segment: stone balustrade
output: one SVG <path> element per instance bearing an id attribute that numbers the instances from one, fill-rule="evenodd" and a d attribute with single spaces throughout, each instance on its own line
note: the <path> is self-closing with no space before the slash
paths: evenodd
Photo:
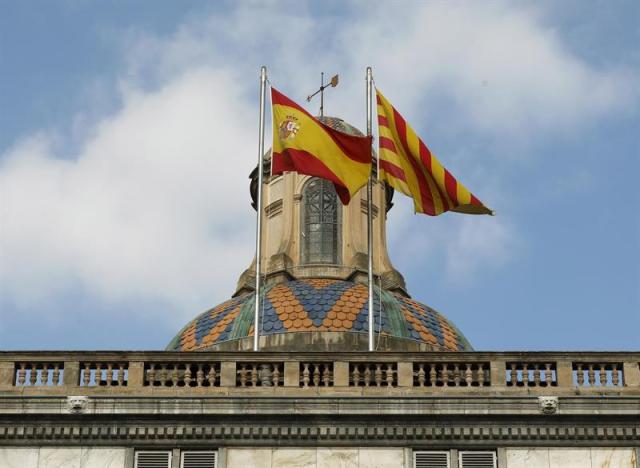
<path id="1" fill-rule="evenodd" d="M 65 394 L 120 393 L 128 395 L 163 392 L 206 394 L 206 392 L 272 392 L 281 389 L 323 395 L 341 389 L 346 395 L 400 391 L 410 394 L 440 395 L 447 394 L 501 395 L 545 394 L 560 395 L 589 394 L 640 395 L 640 353 L 626 352 L 611 353 L 543 352 L 518 353 L 500 352 L 445 353 L 431 352 L 414 353 L 410 352 L 287 353 L 279 352 L 209 352 L 187 353 L 163 352 L 57 352 L 0 352 L 0 394 Z"/>
<path id="2" fill-rule="evenodd" d="M 80 365 L 80 374 L 79 385 L 84 387 L 103 386 L 126 386 L 128 381 L 128 363 L 124 362 L 115 363 L 111 362 L 82 362 Z"/>

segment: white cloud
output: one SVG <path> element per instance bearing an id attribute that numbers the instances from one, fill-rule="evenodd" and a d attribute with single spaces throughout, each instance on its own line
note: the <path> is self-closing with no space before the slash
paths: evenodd
<path id="1" fill-rule="evenodd" d="M 62 158 L 52 152 L 48 137 L 39 136 L 20 143 L 2 158 L 0 169 L 2 236 L 0 279 L 6 292 L 20 302 L 44 301 L 67 287 L 81 285 L 106 300 L 133 297 L 154 297 L 190 314 L 219 297 L 227 297 L 234 288 L 237 275 L 250 259 L 253 238 L 247 176 L 253 165 L 255 149 L 253 126 L 246 123 L 254 120 L 231 73 L 207 69 L 194 69 L 154 93 L 129 94 L 122 111 L 98 124 L 94 135 L 74 158 Z"/>
<path id="2" fill-rule="evenodd" d="M 328 111 L 362 127 L 364 122 L 364 66 L 373 65 L 377 82 L 418 130 L 467 132 L 468 138 L 510 139 L 519 154 L 526 154 L 516 143 L 589 124 L 636 98 L 628 76 L 616 70 L 598 70 L 567 52 L 556 34 L 541 23 L 541 13 L 512 3 L 404 3 L 402 8 L 386 3 L 369 6 L 353 8 L 354 20 L 314 17 L 305 7 L 290 9 L 253 4 L 237 6 L 226 15 L 186 20 L 168 39 L 133 32 L 125 35 L 127 65 L 120 82 L 122 108 L 92 126 L 83 119 L 81 135 L 88 135 L 77 154 L 60 154 L 50 135 L 35 133 L 0 157 L 0 278 L 4 294 L 21 305 L 48 300 L 78 284 L 102 300 L 151 297 L 165 301 L 169 308 L 183 313 L 182 321 L 204 306 L 228 297 L 253 253 L 253 213 L 249 208 L 247 175 L 255 161 L 257 77 L 259 64 L 269 64 L 272 82 L 299 101 L 316 86 L 318 71 L 341 72 L 341 85 L 326 96 Z M 443 262 L 451 277 L 459 277 L 507 262 L 515 246 L 517 228 L 506 218 L 435 220 L 425 236 L 413 234 L 419 222 L 406 204 L 398 205 L 391 216 L 390 238 L 397 265 L 410 265 L 419 243 L 427 259 L 429 244 L 423 239 L 432 235 L 446 253 Z M 476 193 L 499 197 L 499 173 L 484 179 L 481 163 L 461 140 L 458 164 L 466 169 L 465 183 Z"/>
<path id="3" fill-rule="evenodd" d="M 432 272 L 439 271 L 443 273 L 443 279 L 450 283 L 463 284 L 472 282 L 475 275 L 494 270 L 517 259 L 522 253 L 523 241 L 519 239 L 520 235 L 508 216 L 499 215 L 494 217 L 482 216 L 471 216 L 449 213 L 436 218 L 412 214 L 411 202 L 402 199 L 393 202 L 396 204 L 389 216 L 388 227 L 389 246 L 392 258 L 396 265 L 401 265 L 404 272 L 410 271 L 417 275 L 426 268 Z"/>
<path id="4" fill-rule="evenodd" d="M 456 125 L 499 138 L 539 138 L 541 132 L 564 131 L 586 123 L 609 112 L 618 110 L 639 97 L 633 86 L 634 77 L 619 70 L 598 70 L 567 52 L 555 31 L 543 25 L 543 12 L 506 2 L 470 2 L 462 3 L 424 2 L 408 12 L 391 4 L 379 4 L 373 15 L 343 32 L 354 61 L 371 63 L 378 78 L 378 84 L 399 107 L 412 116 L 423 116 L 426 109 L 429 122 L 438 125 L 439 101 L 446 99 L 447 105 L 455 106 Z"/>

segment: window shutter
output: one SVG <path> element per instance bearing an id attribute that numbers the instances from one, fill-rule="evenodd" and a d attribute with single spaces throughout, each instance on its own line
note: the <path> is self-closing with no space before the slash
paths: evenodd
<path id="1" fill-rule="evenodd" d="M 171 462 L 171 451 L 139 451 L 135 453 L 135 468 L 170 468 Z"/>
<path id="2" fill-rule="evenodd" d="M 216 468 L 217 455 L 217 451 L 184 451 L 182 454 L 181 468 Z"/>
<path id="3" fill-rule="evenodd" d="M 448 451 L 414 451 L 414 468 L 450 468 L 450 455 Z"/>
<path id="4" fill-rule="evenodd" d="M 459 454 L 459 468 L 496 468 L 496 452 L 480 451 L 461 451 Z"/>

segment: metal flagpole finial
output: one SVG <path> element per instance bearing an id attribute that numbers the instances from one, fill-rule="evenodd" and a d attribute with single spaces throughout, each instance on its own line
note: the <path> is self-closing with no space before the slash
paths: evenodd
<path id="1" fill-rule="evenodd" d="M 339 74 L 334 75 L 326 85 L 324 83 L 324 74 L 325 73 L 321 72 L 321 85 L 319 89 L 310 95 L 306 99 L 309 103 L 313 97 L 319 93 L 320 93 L 321 104 L 320 105 L 320 116 L 323 117 L 323 102 L 324 104 L 323 98 L 324 90 L 328 87 L 336 87 L 339 82 Z"/>

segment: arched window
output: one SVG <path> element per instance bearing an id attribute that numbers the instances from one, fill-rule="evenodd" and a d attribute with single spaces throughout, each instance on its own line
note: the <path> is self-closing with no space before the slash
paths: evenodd
<path id="1" fill-rule="evenodd" d="M 332 183 L 326 180 L 313 178 L 305 186 L 302 193 L 302 219 L 301 244 L 302 264 L 314 264 L 318 263 L 335 264 L 339 263 L 339 249 L 340 243 L 339 239 L 341 220 L 336 191 Z"/>

